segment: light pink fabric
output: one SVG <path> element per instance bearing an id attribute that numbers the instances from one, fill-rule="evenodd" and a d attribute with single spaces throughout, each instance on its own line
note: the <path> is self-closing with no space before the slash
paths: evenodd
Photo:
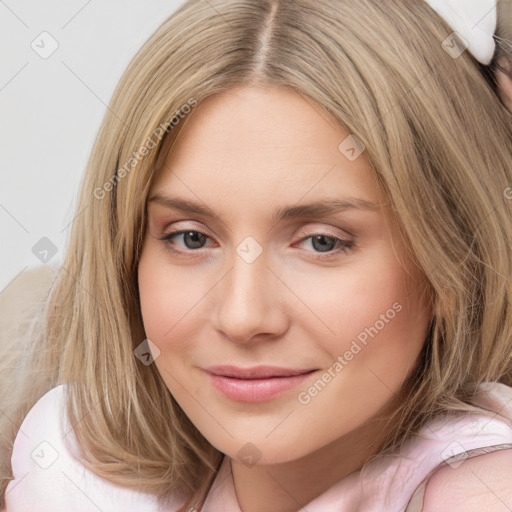
<path id="1" fill-rule="evenodd" d="M 357 511 L 362 512 L 404 512 L 417 487 L 441 465 L 448 463 L 455 468 L 467 458 L 488 451 L 512 448 L 512 388 L 498 383 L 484 383 L 474 402 L 483 408 L 480 414 L 446 415 L 427 425 L 404 445 L 399 454 L 388 456 L 367 466 L 364 471 L 353 473 L 331 487 L 304 507 L 304 512 L 323 512 Z M 51 390 L 38 401 L 24 420 L 15 442 L 12 460 L 14 479 L 8 485 L 6 499 L 8 512 L 42 511 L 65 512 L 71 511 L 136 512 L 176 511 L 180 504 L 177 500 L 160 509 L 154 496 L 117 487 L 87 470 L 69 453 L 63 441 L 66 430 L 60 428 L 58 418 L 62 416 L 63 385 Z M 241 512 L 234 489 L 229 456 L 225 458 L 201 512 Z M 72 431 L 67 439 L 73 441 Z M 46 469 L 40 467 L 50 464 Z"/>
<path id="2" fill-rule="evenodd" d="M 97 476 L 76 460 L 68 449 L 68 442 L 73 452 L 77 452 L 77 445 L 65 414 L 64 405 L 64 397 L 65 385 L 59 385 L 46 393 L 34 406 L 23 421 L 14 443 L 11 461 L 14 480 L 9 482 L 6 492 L 6 512 L 167 512 L 177 510 L 179 503 L 175 502 L 159 509 L 155 496 L 119 487 Z"/>

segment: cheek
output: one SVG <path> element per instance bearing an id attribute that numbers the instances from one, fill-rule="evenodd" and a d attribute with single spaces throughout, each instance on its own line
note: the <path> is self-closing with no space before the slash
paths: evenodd
<path id="1" fill-rule="evenodd" d="M 187 394 L 183 395 L 184 385 L 187 380 L 187 375 L 183 373 L 183 369 L 191 362 L 195 344 L 195 334 L 193 330 L 204 324 L 199 317 L 200 311 L 200 295 L 205 292 L 196 288 L 197 280 L 191 280 L 189 274 L 181 270 L 177 270 L 166 263 L 165 259 L 157 250 L 151 249 L 141 255 L 138 273 L 140 304 L 145 334 L 159 350 L 154 362 L 163 380 L 176 399 L 181 403 L 187 399 Z"/>
<path id="2" fill-rule="evenodd" d="M 186 286 L 179 272 L 172 273 L 156 249 L 150 246 L 144 249 L 139 262 L 138 274 L 140 305 L 146 335 L 162 350 L 165 342 L 179 323 L 181 317 L 186 318 L 185 307 L 188 301 L 187 294 L 191 288 Z"/>
<path id="3" fill-rule="evenodd" d="M 157 247 L 150 245 L 141 255 L 138 272 L 139 291 L 141 312 L 146 336 L 158 347 L 162 354 L 161 358 L 157 360 L 157 365 L 168 358 L 172 362 L 172 355 L 182 351 L 192 350 L 195 345 L 195 339 L 200 338 L 194 334 L 206 323 L 205 297 L 212 286 L 207 277 L 191 266 L 177 266 L 169 264 L 164 251 Z"/>
<path id="4" fill-rule="evenodd" d="M 329 439 L 334 439 L 345 432 L 356 428 L 386 406 L 398 392 L 415 365 L 427 334 L 430 317 L 430 308 L 419 300 L 419 294 L 412 292 L 403 269 L 392 259 L 373 265 L 366 266 L 365 271 L 344 280 L 345 287 L 340 287 L 340 280 L 327 288 L 322 309 L 323 318 L 335 333 L 323 338 L 322 347 L 329 354 L 330 364 L 311 387 L 302 389 L 299 398 L 307 417 L 318 418 L 330 411 L 330 422 L 325 425 L 324 435 Z"/>
<path id="5" fill-rule="evenodd" d="M 390 392 L 384 388 L 380 399 L 398 389 L 403 379 L 412 369 L 424 343 L 431 317 L 431 310 L 427 300 L 421 298 L 421 275 L 410 276 L 400 265 L 390 247 L 379 251 L 378 257 L 366 258 L 350 268 L 339 269 L 336 273 L 332 268 L 330 278 L 315 281 L 301 280 L 299 293 L 303 294 L 304 300 L 318 316 L 306 324 L 311 339 L 315 339 L 329 355 L 331 362 L 339 361 L 346 378 L 344 385 L 359 390 L 372 388 L 382 380 L 390 387 Z"/>
<path id="6" fill-rule="evenodd" d="M 407 279 L 407 274 L 397 261 L 391 249 L 384 244 L 360 258 L 348 259 L 346 265 L 301 273 L 298 279 L 293 269 L 288 270 L 284 280 L 293 284 L 293 291 L 298 300 L 296 304 L 296 312 L 305 313 L 295 318 L 308 327 L 312 336 L 316 332 L 316 337 L 322 335 L 324 339 L 330 339 L 332 348 L 337 351 L 346 342 L 358 337 L 364 342 L 365 336 L 370 337 L 368 330 L 374 333 L 373 326 L 380 332 L 393 332 L 394 339 L 400 331 L 405 331 L 414 325 L 417 317 L 425 308 L 425 304 L 419 304 L 416 295 L 420 284 Z"/>

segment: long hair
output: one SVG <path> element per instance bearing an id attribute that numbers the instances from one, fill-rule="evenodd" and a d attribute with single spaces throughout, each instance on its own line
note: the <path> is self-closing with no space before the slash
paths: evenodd
<path id="1" fill-rule="evenodd" d="M 66 410 L 83 454 L 82 462 L 99 475 L 116 484 L 153 493 L 163 500 L 175 493 L 188 500 L 183 507 L 200 506 L 223 457 L 191 423 L 169 391 L 154 364 L 146 365 L 133 353 L 145 339 L 137 287 L 137 264 L 146 227 L 146 200 L 152 181 L 168 155 L 178 134 L 203 99 L 237 85 L 285 87 L 314 100 L 342 126 L 366 145 L 365 155 L 388 202 L 405 247 L 426 276 L 434 307 L 430 331 L 416 368 L 404 388 L 404 401 L 379 453 L 390 452 L 428 421 L 445 411 L 472 411 L 471 399 L 479 382 L 495 380 L 512 386 L 512 222 L 512 115 L 501 103 L 477 61 L 467 51 L 455 58 L 444 50 L 442 43 L 453 30 L 422 0 L 291 0 L 189 0 L 162 24 L 138 52 L 123 75 L 110 102 L 87 165 L 69 247 L 46 304 L 40 333 L 29 340 L 32 357 L 16 391 L 2 389 L 2 495 L 10 475 L 9 451 L 23 417 L 40 396 L 59 383 L 67 383 Z"/>

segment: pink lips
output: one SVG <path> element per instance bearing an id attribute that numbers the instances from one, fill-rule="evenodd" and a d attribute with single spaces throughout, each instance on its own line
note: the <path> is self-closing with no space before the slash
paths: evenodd
<path id="1" fill-rule="evenodd" d="M 213 366 L 205 369 L 212 385 L 230 399 L 243 402 L 259 402 L 269 400 L 298 385 L 310 375 L 316 369 L 293 369 L 265 366 L 261 366 L 245 369 L 232 366 Z"/>

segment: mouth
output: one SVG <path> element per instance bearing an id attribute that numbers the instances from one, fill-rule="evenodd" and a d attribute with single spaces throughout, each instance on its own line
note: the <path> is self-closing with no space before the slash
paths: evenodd
<path id="1" fill-rule="evenodd" d="M 297 369 L 263 366 L 244 369 L 231 366 L 218 366 L 204 369 L 209 378 L 211 385 L 229 399 L 240 402 L 261 402 L 270 400 L 292 389 L 297 386 L 311 375 L 316 372 L 316 369 Z"/>
<path id="2" fill-rule="evenodd" d="M 264 379 L 271 378 L 288 377 L 306 374 L 316 370 L 311 368 L 298 369 L 270 366 L 260 366 L 249 368 L 243 368 L 232 366 L 212 366 L 205 369 L 208 373 L 219 376 L 242 379 Z"/>

